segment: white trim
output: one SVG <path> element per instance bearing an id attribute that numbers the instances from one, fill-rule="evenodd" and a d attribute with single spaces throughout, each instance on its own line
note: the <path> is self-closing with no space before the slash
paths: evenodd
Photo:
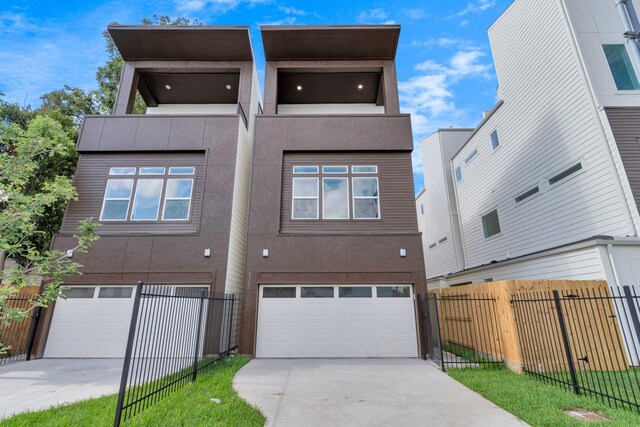
<path id="1" fill-rule="evenodd" d="M 315 165 L 293 165 L 292 168 L 292 174 L 299 175 L 297 174 L 303 175 L 307 175 L 311 174 L 311 175 L 315 174 L 319 174 L 320 169 L 319 166 Z M 316 168 L 316 170 L 312 172 L 296 172 L 296 168 L 300 168 L 309 167 Z"/>
<path id="2" fill-rule="evenodd" d="M 189 221 L 190 217 L 192 201 L 193 192 L 195 183 L 193 178 L 172 178 L 167 180 L 167 185 L 164 193 L 164 197 L 162 209 L 162 215 L 161 219 L 164 221 Z M 176 200 L 189 200 L 188 206 L 187 217 L 185 218 L 165 218 L 166 206 L 167 199 L 168 201 Z M 187 180 L 191 181 L 190 193 L 188 198 L 184 197 L 167 197 L 167 190 L 169 185 L 169 181 L 178 181 L 181 180 Z"/>
<path id="3" fill-rule="evenodd" d="M 376 165 L 352 165 L 351 168 L 351 173 L 354 174 L 378 174 L 378 166 Z M 367 172 L 359 171 L 355 171 L 354 168 L 358 168 L 359 167 L 370 167 L 374 169 L 373 171 L 365 171 Z"/>
<path id="4" fill-rule="evenodd" d="M 350 219 L 350 203 L 349 178 L 347 177 L 338 176 L 334 177 L 323 177 L 322 180 L 323 185 L 322 186 L 322 219 L 331 221 L 332 220 L 346 220 Z M 325 215 L 325 208 L 326 204 L 325 202 L 324 183 L 328 178 L 333 180 L 337 179 L 346 181 L 346 201 L 347 213 L 346 217 L 332 218 L 327 218 Z"/>
<path id="5" fill-rule="evenodd" d="M 315 220 L 319 219 L 319 208 L 320 200 L 319 177 L 294 177 L 292 180 L 292 185 L 291 192 L 292 196 L 291 209 L 291 220 Z M 295 210 L 294 205 L 296 199 L 307 200 L 311 200 L 315 199 L 317 203 L 316 204 L 316 214 L 315 218 L 296 218 L 294 215 Z M 295 180 L 316 180 L 316 197 L 306 196 L 295 196 Z"/>
<path id="6" fill-rule="evenodd" d="M 379 183 L 379 178 L 376 176 L 369 176 L 365 177 L 352 177 L 352 184 L 354 186 L 355 180 L 370 179 L 376 179 L 376 190 L 377 196 L 356 196 L 354 191 L 352 191 L 352 197 L 353 219 L 356 220 L 381 220 L 380 198 Z M 355 202 L 356 199 L 374 199 L 377 201 L 377 205 L 378 217 L 374 218 L 364 217 L 365 218 L 360 218 L 356 216 Z"/>
<path id="7" fill-rule="evenodd" d="M 103 197 L 103 202 L 100 217 L 100 222 L 115 221 L 119 222 L 126 221 L 129 216 L 129 210 L 131 206 L 131 201 L 133 190 L 134 185 L 136 180 L 133 178 L 128 178 L 124 179 L 108 179 L 107 183 Z M 103 217 L 105 206 L 107 201 L 121 201 L 124 200 L 128 200 L 127 208 L 124 219 L 104 219 Z M 128 198 L 108 198 L 106 197 L 109 187 L 110 181 L 131 181 L 131 184 Z"/>

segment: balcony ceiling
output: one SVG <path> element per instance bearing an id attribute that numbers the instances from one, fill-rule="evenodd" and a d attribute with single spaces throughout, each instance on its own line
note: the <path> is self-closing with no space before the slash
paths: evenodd
<path id="1" fill-rule="evenodd" d="M 381 72 L 336 72 L 332 73 L 296 72 L 278 72 L 278 104 L 307 104 L 330 103 L 376 103 L 381 106 L 383 102 L 381 84 Z M 361 84 L 362 88 L 358 89 Z"/>
<path id="2" fill-rule="evenodd" d="M 400 31 L 400 25 L 364 25 L 360 26 L 262 26 L 261 30 L 266 59 L 270 61 L 285 60 L 394 60 Z"/>
<path id="3" fill-rule="evenodd" d="M 141 73 L 138 88 L 147 105 L 152 107 L 158 104 L 204 104 L 227 103 L 238 103 L 238 97 L 239 73 Z M 226 89 L 228 84 L 231 89 Z"/>
<path id="4" fill-rule="evenodd" d="M 248 27 L 182 26 L 157 26 L 139 25 L 135 26 L 109 25 L 108 31 L 125 61 L 144 60 L 224 60 L 253 61 Z"/>

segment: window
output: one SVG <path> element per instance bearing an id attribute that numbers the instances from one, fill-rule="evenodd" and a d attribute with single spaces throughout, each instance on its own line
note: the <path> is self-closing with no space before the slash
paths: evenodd
<path id="1" fill-rule="evenodd" d="M 420 204 L 420 206 L 421 214 L 424 215 L 424 204 Z"/>
<path id="2" fill-rule="evenodd" d="M 301 298 L 334 298 L 334 287 L 301 287 Z"/>
<path id="3" fill-rule="evenodd" d="M 95 287 L 77 287 L 73 286 L 75 287 L 70 287 L 62 292 L 65 297 L 69 299 L 82 298 L 86 299 L 93 298 L 95 291 Z"/>
<path id="4" fill-rule="evenodd" d="M 540 191 L 538 186 L 535 186 L 535 187 L 515 197 L 515 202 L 518 203 L 536 194 Z"/>
<path id="5" fill-rule="evenodd" d="M 293 178 L 293 193 L 292 216 L 293 219 L 318 219 L 318 178 Z"/>
<path id="6" fill-rule="evenodd" d="M 152 221 L 189 220 L 193 193 L 194 181 L 192 177 L 179 178 L 178 175 L 190 176 L 195 174 L 195 167 L 168 167 L 169 175 L 166 175 L 167 168 L 163 166 L 152 166 L 150 167 L 115 167 L 110 169 L 109 175 L 128 175 L 128 178 L 111 178 L 107 181 L 100 218 L 101 221 Z"/>
<path id="7" fill-rule="evenodd" d="M 165 193 L 165 197 L 163 213 L 163 220 L 185 220 L 189 219 L 193 184 L 193 179 L 167 179 L 167 188 Z"/>
<path id="8" fill-rule="evenodd" d="M 489 282 L 493 282 L 493 278 L 489 277 L 491 278 L 484 278 L 483 281 L 487 283 Z"/>
<path id="9" fill-rule="evenodd" d="M 348 182 L 348 178 L 323 178 L 323 219 L 349 219 L 349 205 Z"/>
<path id="10" fill-rule="evenodd" d="M 494 210 L 483 216 L 482 217 L 482 221 L 484 236 L 486 238 L 490 237 L 497 234 L 501 232 L 498 214 L 497 209 Z"/>
<path id="11" fill-rule="evenodd" d="M 495 130 L 490 134 L 491 143 L 493 150 L 495 150 L 500 147 L 500 142 L 498 136 L 497 130 Z"/>
<path id="12" fill-rule="evenodd" d="M 291 218 L 295 220 L 305 219 L 310 220 L 345 220 L 380 219 L 379 183 L 377 176 L 365 176 L 377 173 L 378 167 L 374 165 L 361 166 L 331 165 L 316 166 L 294 165 L 292 169 L 294 176 L 292 180 L 292 195 Z M 295 176 L 296 174 L 317 175 L 313 176 Z M 351 174 L 348 173 L 351 166 Z M 344 174 L 347 176 L 335 176 Z"/>
<path id="13" fill-rule="evenodd" d="M 133 293 L 133 288 L 129 287 L 101 287 L 99 290 L 98 298 L 130 298 Z"/>
<path id="14" fill-rule="evenodd" d="M 548 181 L 550 185 L 556 184 L 558 182 L 579 171 L 582 169 L 582 165 L 583 164 L 579 163 L 575 165 L 552 177 Z"/>
<path id="15" fill-rule="evenodd" d="M 469 164 L 478 154 L 478 150 L 476 149 L 475 148 L 465 160 L 465 165 Z"/>
<path id="16" fill-rule="evenodd" d="M 460 182 L 462 179 L 462 171 L 460 166 L 459 166 L 455 168 L 455 174 L 456 182 Z"/>
<path id="17" fill-rule="evenodd" d="M 379 286 L 376 288 L 377 298 L 406 298 L 410 297 L 410 286 Z"/>
<path id="18" fill-rule="evenodd" d="M 428 248 L 431 250 L 431 249 L 435 249 L 437 245 L 437 243 L 433 242 L 435 243 L 430 244 Z"/>
<path id="19" fill-rule="evenodd" d="M 263 298 L 296 298 L 296 287 L 264 287 L 263 290 Z"/>
<path id="20" fill-rule="evenodd" d="M 437 242 L 441 244 L 447 241 L 448 239 L 448 237 L 446 236 L 442 238 Z"/>
<path id="21" fill-rule="evenodd" d="M 339 287 L 339 298 L 372 298 L 372 291 L 371 287 Z"/>
<path id="22" fill-rule="evenodd" d="M 111 221 L 123 221 L 127 219 L 134 179 L 108 179 L 100 220 Z"/>
<path id="23" fill-rule="evenodd" d="M 640 86 L 625 46 L 624 44 L 616 44 L 614 45 L 603 45 L 604 52 L 616 86 L 617 90 L 640 90 Z"/>

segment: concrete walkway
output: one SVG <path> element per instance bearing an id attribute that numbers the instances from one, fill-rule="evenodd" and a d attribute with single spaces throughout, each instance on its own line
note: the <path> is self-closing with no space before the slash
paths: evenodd
<path id="1" fill-rule="evenodd" d="M 0 384 L 2 391 L 0 395 L 0 419 L 5 418 L 13 414 L 30 410 L 41 410 L 53 406 L 101 396 L 105 394 L 113 394 L 118 392 L 123 359 L 41 359 L 33 361 L 0 366 Z"/>
<path id="2" fill-rule="evenodd" d="M 522 426 L 526 424 L 451 378 L 428 362 L 418 359 L 254 359 L 237 373 L 234 380 L 234 387 L 242 398 L 259 408 L 267 418 L 267 426 L 285 427 L 364 426 L 492 426 Z"/>

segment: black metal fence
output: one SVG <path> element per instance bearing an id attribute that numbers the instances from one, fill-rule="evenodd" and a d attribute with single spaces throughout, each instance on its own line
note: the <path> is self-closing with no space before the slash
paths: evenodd
<path id="1" fill-rule="evenodd" d="M 38 321 L 42 308 L 36 307 L 31 312 L 30 316 L 25 319 L 20 321 L 12 320 L 7 320 L 4 324 L 0 323 L 0 344 L 4 347 L 8 347 L 5 353 L 0 355 L 0 365 L 26 360 L 30 359 Z M 32 307 L 32 296 L 17 296 L 7 299 L 7 306 L 9 310 L 13 309 L 26 310 Z"/>
<path id="2" fill-rule="evenodd" d="M 545 381 L 563 386 L 576 393 L 594 396 L 611 405 L 635 409 L 640 413 L 640 344 L 639 297 L 634 288 L 625 286 L 621 288 L 580 289 L 568 291 L 552 291 L 515 294 L 511 300 L 517 326 L 524 371 L 528 374 Z"/>
<path id="3" fill-rule="evenodd" d="M 473 294 L 439 295 L 435 293 L 430 293 L 425 297 L 426 331 L 430 358 L 441 366 L 442 370 L 453 367 L 499 366 L 504 364 L 502 348 L 498 327 L 496 301 L 490 294 Z"/>
<path id="4" fill-rule="evenodd" d="M 137 287 L 114 422 L 115 426 L 163 398 L 170 393 L 190 382 L 195 381 L 198 373 L 212 365 L 236 349 L 239 336 L 239 300 L 234 295 L 210 296 L 206 289 L 182 288 L 161 285 L 145 286 L 140 281 Z"/>

